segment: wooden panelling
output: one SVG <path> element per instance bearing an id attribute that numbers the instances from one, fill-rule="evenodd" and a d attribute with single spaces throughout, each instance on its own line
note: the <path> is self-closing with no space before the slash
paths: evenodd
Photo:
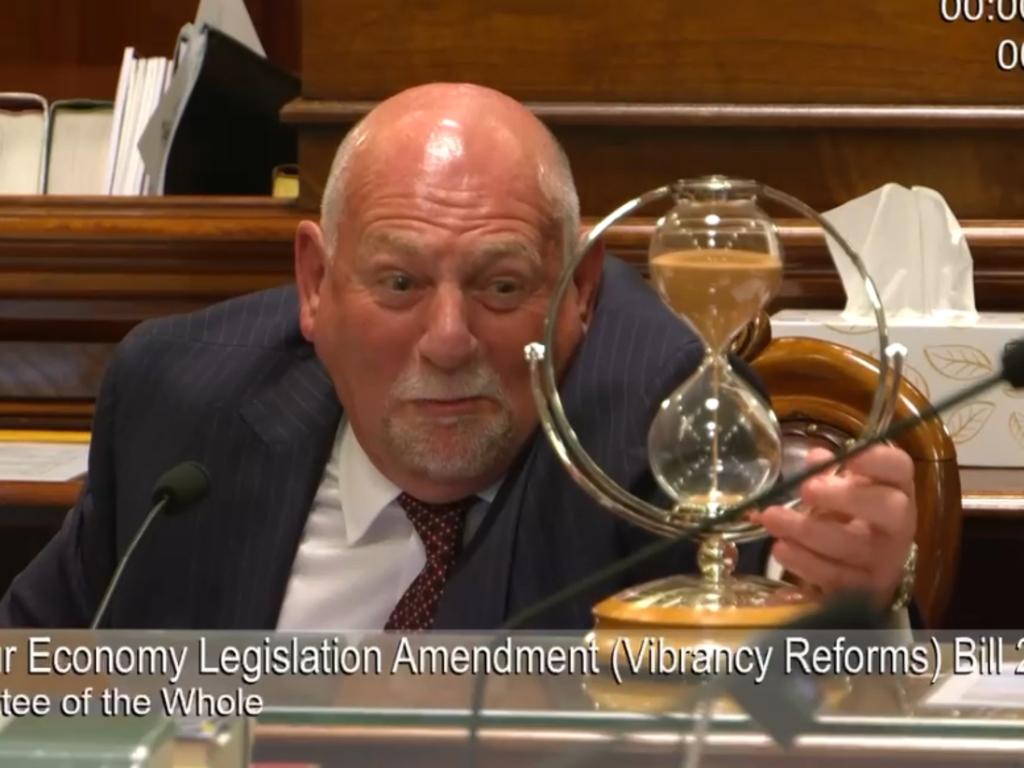
<path id="1" fill-rule="evenodd" d="M 23 398 L 0 398 L 0 429 L 51 430 L 87 431 L 91 428 L 94 409 L 95 392 L 86 399 L 43 399 L 35 397 L 29 391 Z"/>
<path id="2" fill-rule="evenodd" d="M 576 174 L 584 215 L 600 216 L 623 198 L 677 178 L 717 173 L 756 179 L 788 191 L 822 211 L 890 182 L 937 188 L 960 218 L 1024 219 L 1024 153 L 1020 152 L 1024 69 L 1001 72 L 996 53 L 1002 40 L 1024 41 L 1024 21 L 944 22 L 938 0 L 872 0 L 811 4 L 798 0 L 687 0 L 650 0 L 627 7 L 614 0 L 498 0 L 492 3 L 446 0 L 410 5 L 399 0 L 306 0 L 303 6 L 303 98 L 283 115 L 299 127 L 303 206 L 316 207 L 335 147 L 352 123 L 375 103 L 409 86 L 432 81 L 467 81 L 494 87 L 530 105 L 564 144 Z M 1005 3 L 984 8 L 994 16 L 1015 4 Z"/>
<path id="3" fill-rule="evenodd" d="M 973 259 L 976 304 L 978 309 L 988 311 L 1024 311 L 1024 222 L 980 220 L 961 222 Z M 844 305 L 845 295 L 819 228 L 804 222 L 780 219 L 780 233 L 785 252 L 784 279 L 778 297 L 773 303 L 773 310 L 785 308 L 838 308 Z M 630 262 L 642 271 L 646 271 L 646 253 L 653 221 L 636 219 L 626 221 L 609 230 L 605 237 L 608 250 Z"/>
<path id="4" fill-rule="evenodd" d="M 172 56 L 179 29 L 195 17 L 198 0 L 165 0 L 156 4 L 133 0 L 3 0 L 3 22 L 0 26 L 0 90 L 34 91 L 51 100 L 70 98 L 114 99 L 123 48 L 133 45 L 141 56 Z M 245 0 L 270 61 L 294 72 L 298 72 L 300 56 L 299 0 Z"/>
<path id="5" fill-rule="evenodd" d="M 612 210 L 625 189 L 631 195 L 676 179 L 716 173 L 754 179 L 791 193 L 822 212 L 890 182 L 931 187 L 944 195 L 959 218 L 1024 218 L 1024 187 L 1018 182 L 1024 172 L 1024 155 L 1020 150 L 1022 131 L 1017 129 L 802 127 L 791 128 L 721 127 L 652 127 L 557 125 L 554 132 L 566 149 L 580 190 L 582 210 L 589 216 Z"/>
<path id="6" fill-rule="evenodd" d="M 795 195 L 819 210 L 827 210 L 889 182 L 930 187 L 942 192 L 959 218 L 1015 219 L 1024 217 L 1024 153 L 1020 150 L 1024 126 L 1024 109 L 1013 107 L 900 107 L 701 104 L 530 103 L 530 108 L 550 126 L 570 157 L 584 215 L 601 217 L 627 197 L 680 178 L 718 173 L 756 179 Z M 283 119 L 299 127 L 302 204 L 309 209 L 317 207 L 336 146 L 352 124 L 372 108 L 374 103 L 300 100 L 284 108 Z M 1024 70 L 1020 82 L 1024 94 Z"/>
<path id="7" fill-rule="evenodd" d="M 0 339 L 11 341 L 116 341 L 142 319 L 193 310 L 230 297 L 288 282 L 292 275 L 291 244 L 295 227 L 302 215 L 286 202 L 264 199 L 141 198 L 137 199 L 0 198 Z"/>
<path id="8" fill-rule="evenodd" d="M 292 278 L 292 238 L 297 222 L 308 215 L 286 202 L 261 199 L 95 199 L 0 198 L 0 342 L 116 342 L 137 323 L 146 318 L 193 310 L 236 295 L 289 282 Z M 1021 311 L 1024 301 L 1024 222 L 963 222 L 975 261 L 976 296 L 981 309 Z M 780 220 L 787 261 L 784 283 L 775 307 L 838 307 L 843 303 L 842 289 L 818 229 L 798 221 Z M 606 235 L 609 250 L 644 270 L 651 219 L 625 221 Z M 13 379 L 0 377 L 0 388 Z"/>
<path id="9" fill-rule="evenodd" d="M 86 400 L 95 397 L 103 374 L 113 353 L 113 342 L 101 343 L 49 341 L 31 342 L 12 342 L 0 341 L 0 399 L 11 399 L 23 397 L 42 400 Z"/>
<path id="10" fill-rule="evenodd" d="M 1001 73 L 996 66 L 996 50 L 1002 38 L 1022 38 L 1022 23 L 944 23 L 938 0 L 858 0 L 854 2 L 809 3 L 804 0 L 648 0 L 628 5 L 616 0 L 442 0 L 413 4 L 402 0 L 305 0 L 302 7 L 304 96 L 319 99 L 380 99 L 411 85 L 432 81 L 471 81 L 493 86 L 523 100 L 566 101 L 800 103 L 1020 103 L 1022 71 Z"/>
<path id="11" fill-rule="evenodd" d="M 6 523 L 30 526 L 49 524 L 60 518 L 56 510 L 65 510 L 74 504 L 84 484 L 79 480 L 64 482 L 37 483 L 33 482 L 0 482 L 0 507 L 4 508 L 3 519 Z"/>

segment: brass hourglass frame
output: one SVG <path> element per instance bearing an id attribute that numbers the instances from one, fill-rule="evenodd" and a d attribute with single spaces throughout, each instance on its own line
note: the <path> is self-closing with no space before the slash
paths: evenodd
<path id="1" fill-rule="evenodd" d="M 676 515 L 673 509 L 658 507 L 628 492 L 612 480 L 584 449 L 566 416 L 558 390 L 554 349 L 556 323 L 566 294 L 581 261 L 608 229 L 623 218 L 659 201 L 677 198 L 693 181 L 679 180 L 671 184 L 650 190 L 624 203 L 599 222 L 582 240 L 565 266 L 552 298 L 545 321 L 543 341 L 530 343 L 523 349 L 530 368 L 532 389 L 542 428 L 565 468 L 584 491 L 611 512 L 651 532 L 668 537 L 674 537 L 701 529 L 701 524 Z M 902 357 L 899 345 L 890 345 L 887 322 L 879 294 L 859 255 L 830 223 L 816 211 L 795 197 L 755 181 L 713 176 L 695 181 L 714 188 L 744 192 L 755 198 L 761 197 L 772 200 L 816 222 L 838 245 L 857 271 L 874 315 L 880 348 L 879 377 L 870 412 L 863 431 L 856 441 L 867 441 L 886 427 L 891 418 L 899 385 Z M 755 539 L 765 535 L 761 527 L 747 521 L 733 521 L 713 533 L 724 541 L 737 542 Z"/>

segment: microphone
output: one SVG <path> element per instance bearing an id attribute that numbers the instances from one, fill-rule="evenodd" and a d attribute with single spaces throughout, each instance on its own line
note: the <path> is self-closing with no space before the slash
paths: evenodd
<path id="1" fill-rule="evenodd" d="M 205 497 L 209 491 L 210 481 L 209 473 L 203 465 L 195 461 L 185 461 L 166 471 L 156 482 L 152 496 L 153 505 L 123 554 L 97 608 L 89 628 L 93 630 L 98 628 L 127 564 L 141 539 L 155 518 L 162 513 L 176 515 Z"/>
<path id="2" fill-rule="evenodd" d="M 1014 388 L 1024 388 L 1024 338 L 1009 341 L 1005 346 L 1002 358 L 1002 377 Z"/>
<path id="3" fill-rule="evenodd" d="M 173 467 L 162 475 L 155 484 L 152 499 L 155 505 L 165 498 L 168 506 L 166 510 L 167 514 L 175 514 L 184 510 L 184 508 L 203 499 L 209 490 L 210 478 L 208 472 L 203 465 L 195 461 L 187 461 Z"/>
<path id="4" fill-rule="evenodd" d="M 822 608 L 768 632 L 757 645 L 764 649 L 770 648 L 775 662 L 769 666 L 765 679 L 759 685 L 749 676 L 728 676 L 722 685 L 713 686 L 711 697 L 726 692 L 780 745 L 789 747 L 797 735 L 813 727 L 815 714 L 821 702 L 821 694 L 816 679 L 799 672 L 787 675 L 784 664 L 779 661 L 785 654 L 786 639 L 795 633 L 829 631 L 867 631 L 872 638 L 886 626 L 884 613 L 875 606 L 867 593 L 854 591 L 833 595 Z M 862 633 L 857 639 L 866 639 Z"/>

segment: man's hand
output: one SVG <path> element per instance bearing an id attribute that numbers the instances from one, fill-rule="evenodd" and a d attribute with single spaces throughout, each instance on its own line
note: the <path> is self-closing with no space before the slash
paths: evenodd
<path id="1" fill-rule="evenodd" d="M 901 581 L 903 566 L 915 535 L 916 517 L 912 461 L 906 453 L 894 447 L 880 445 L 871 448 L 845 463 L 842 474 L 824 474 L 811 478 L 802 485 L 800 493 L 804 506 L 812 510 L 809 514 L 779 506 L 769 507 L 753 516 L 776 540 L 772 554 L 786 570 L 826 593 L 844 589 L 866 589 L 876 596 L 879 605 L 889 605 Z M 815 464 L 831 458 L 828 450 L 816 449 L 808 453 L 808 463 Z"/>

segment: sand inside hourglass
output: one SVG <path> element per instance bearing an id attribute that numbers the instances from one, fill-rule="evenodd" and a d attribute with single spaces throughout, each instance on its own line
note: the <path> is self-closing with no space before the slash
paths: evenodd
<path id="1" fill-rule="evenodd" d="M 711 349 L 720 351 L 733 335 L 754 318 L 776 292 L 782 280 L 782 266 L 779 257 L 770 253 L 729 249 L 693 249 L 671 251 L 655 256 L 650 263 L 653 282 L 659 293 L 677 313 L 687 318 Z"/>

